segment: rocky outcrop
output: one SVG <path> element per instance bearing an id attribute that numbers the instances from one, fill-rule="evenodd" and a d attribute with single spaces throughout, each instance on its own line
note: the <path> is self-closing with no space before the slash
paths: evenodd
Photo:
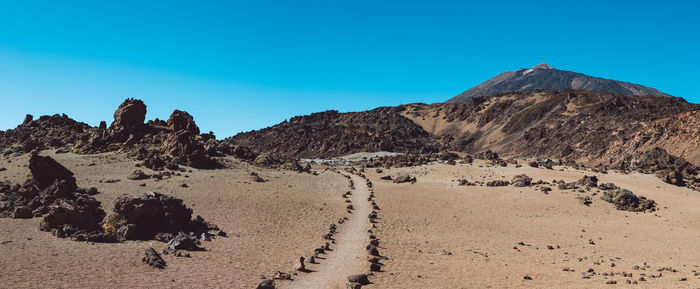
<path id="1" fill-rule="evenodd" d="M 64 114 L 60 115 L 57 114 L 52 116 L 43 116 L 35 120 L 29 114 L 25 119 L 23 123 L 14 129 L 4 131 L 0 131 L 0 153 L 4 155 L 13 154 L 21 154 L 48 149 L 59 149 L 63 151 L 69 151 L 73 144 L 88 137 L 92 128 L 87 124 L 75 121 Z"/>
<path id="2" fill-rule="evenodd" d="M 372 152 L 385 151 L 419 153 L 433 152 L 438 150 L 432 145 L 431 136 L 419 126 L 401 115 L 401 107 L 383 107 L 369 111 L 350 113 L 340 113 L 336 111 L 326 111 L 304 116 L 298 116 L 277 125 L 260 130 L 241 133 L 224 141 L 234 145 L 243 145 L 261 152 L 276 154 L 282 157 L 307 158 L 314 157 L 330 157 L 344 155 L 359 152 Z"/>
<path id="3" fill-rule="evenodd" d="M 138 160 L 144 160 L 143 165 L 154 170 L 161 170 L 174 167 L 179 164 L 202 169 L 211 169 L 221 167 L 213 157 L 223 155 L 213 134 L 201 134 L 191 115 L 184 111 L 174 110 L 167 123 L 158 119 L 144 123 L 146 112 L 146 106 L 141 100 L 127 99 L 119 107 L 114 115 L 114 120 L 109 129 L 98 129 L 92 131 L 87 140 L 76 143 L 73 152 L 80 153 L 96 153 L 121 150 L 127 152 Z"/>
<path id="4" fill-rule="evenodd" d="M 129 98 L 122 103 L 114 113 L 114 120 L 110 127 L 112 129 L 129 132 L 130 131 L 140 131 L 144 125 L 145 118 L 147 110 L 143 101 L 137 99 Z"/>
<path id="5" fill-rule="evenodd" d="M 160 233 L 169 233 L 174 235 L 180 232 L 191 232 L 197 236 L 209 231 L 209 229 L 216 229 L 215 226 L 208 224 L 200 217 L 192 219 L 192 210 L 184 205 L 182 200 L 169 196 L 155 192 L 148 192 L 143 194 L 124 195 L 116 199 L 114 204 L 113 213 L 109 218 L 113 222 L 105 222 L 105 230 L 115 232 L 125 226 L 130 225 L 132 226 L 128 229 L 133 232 L 129 234 L 129 239 L 154 239 Z"/>
<path id="6" fill-rule="evenodd" d="M 684 159 L 670 154 L 664 149 L 657 147 L 651 150 L 634 152 L 634 154 L 625 156 L 623 159 L 611 166 L 616 169 L 638 171 L 644 173 L 653 173 L 657 171 L 665 170 L 679 172 L 685 174 L 694 175 L 698 173 L 698 168 Z"/>
<path id="7" fill-rule="evenodd" d="M 189 113 L 179 110 L 175 110 L 168 119 L 167 124 L 168 128 L 172 131 L 188 131 L 197 136 L 200 132 L 199 127 L 195 124 L 194 119 Z"/>
<path id="8" fill-rule="evenodd" d="M 100 207 L 101 203 L 91 196 L 98 193 L 96 189 L 82 189 L 77 187 L 73 173 L 51 158 L 37 155 L 31 155 L 29 163 L 29 167 L 32 177 L 22 185 L 0 184 L 0 217 L 29 218 L 43 216 L 40 222 L 39 230 L 50 232 L 59 237 L 70 237 L 77 240 L 96 239 L 104 239 L 108 241 L 112 238 L 93 233 L 100 230 L 100 223 L 106 214 Z"/>
<path id="9" fill-rule="evenodd" d="M 0 217 L 28 218 L 37 217 L 48 214 L 42 221 L 43 230 L 50 231 L 54 229 L 62 229 L 65 224 L 71 226 L 68 231 L 93 229 L 102 219 L 105 213 L 100 208 L 100 203 L 91 196 L 98 193 L 96 189 L 82 189 L 77 187 L 73 173 L 50 157 L 46 156 L 32 155 L 29 161 L 29 168 L 32 177 L 22 184 L 0 183 Z"/>

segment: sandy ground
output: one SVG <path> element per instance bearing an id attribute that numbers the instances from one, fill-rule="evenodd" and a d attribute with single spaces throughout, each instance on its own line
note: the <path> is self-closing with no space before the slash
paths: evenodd
<path id="1" fill-rule="evenodd" d="M 700 231 L 700 193 L 666 184 L 652 175 L 610 173 L 597 175 L 602 182 L 610 182 L 656 201 L 660 210 L 653 213 L 622 212 L 588 192 L 554 189 L 547 195 L 533 187 L 513 187 L 457 186 L 457 179 L 465 178 L 470 181 L 509 180 L 515 175 L 525 173 L 534 179 L 574 181 L 591 172 L 558 167 L 552 170 L 523 167 L 490 167 L 478 161 L 471 165 L 434 164 L 409 168 L 385 169 L 381 174 L 370 168 L 364 173 L 372 180 L 381 219 L 375 232 L 381 241 L 379 248 L 385 259 L 383 270 L 370 278 L 375 283 L 365 288 L 605 288 L 629 286 L 652 288 L 699 288 L 700 280 L 694 273 L 700 269 L 700 250 L 696 249 Z M 197 170 L 166 180 L 129 181 L 125 177 L 135 169 L 135 162 L 113 154 L 86 156 L 63 154 L 54 157 L 74 172 L 81 187 L 96 186 L 102 194 L 96 196 L 110 212 L 114 198 L 124 193 L 136 193 L 152 190 L 182 198 L 198 214 L 230 234 L 203 244 L 207 251 L 191 253 L 193 258 L 164 257 L 169 264 L 166 270 L 152 269 L 139 261 L 145 247 L 164 247 L 160 242 L 128 242 L 121 244 L 90 244 L 61 239 L 37 230 L 39 219 L 24 220 L 0 219 L 0 288 L 91 287 L 194 287 L 255 288 L 262 274 L 269 278 L 277 270 L 291 272 L 299 256 L 307 256 L 321 244 L 330 224 L 348 215 L 341 194 L 348 190 L 347 179 L 337 173 L 323 172 L 319 176 L 258 168 L 230 159 L 231 168 L 222 170 Z M 344 226 L 339 226 L 338 243 L 320 264 L 310 265 L 311 272 L 293 276 L 297 281 L 277 281 L 279 287 L 304 288 L 338 288 L 349 274 L 368 272 L 363 248 L 366 241 L 366 212 L 356 212 Z M 27 156 L 0 160 L 0 166 L 9 169 L 0 173 L 0 179 L 18 182 L 27 178 Z M 416 184 L 395 184 L 378 178 L 386 174 L 394 176 L 407 173 L 418 177 Z M 366 204 L 366 190 L 357 179 L 353 205 Z M 249 175 L 253 170 L 270 182 L 254 183 Z M 587 207 L 576 200 L 576 196 L 591 196 L 594 202 Z M 591 269 L 595 272 L 587 280 L 581 275 Z M 113 185 L 99 181 L 121 179 Z M 626 285 L 627 281 L 637 281 L 639 285 Z M 359 205 L 357 211 L 367 209 Z"/>
<path id="2" fill-rule="evenodd" d="M 347 276 L 367 272 L 369 265 L 365 257 L 367 255 L 364 248 L 369 239 L 367 231 L 371 226 L 367 217 L 371 210 L 368 200 L 369 192 L 365 179 L 357 176 L 344 173 L 351 176 L 355 188 L 348 197 L 354 207 L 346 222 L 338 226 L 339 233 L 335 235 L 335 243 L 330 247 L 334 250 L 323 255 L 322 259 L 318 260 L 318 264 L 307 264 L 308 273 L 301 273 L 296 280 L 287 284 L 281 284 L 280 288 L 295 289 L 339 289 L 346 288 Z"/>
<path id="3" fill-rule="evenodd" d="M 666 184 L 652 175 L 632 174 L 595 174 L 604 182 L 610 182 L 656 201 L 661 209 L 655 213 L 636 213 L 616 210 L 612 205 L 594 196 L 590 207 L 582 205 L 575 198 L 578 194 L 591 196 L 592 192 L 581 193 L 556 189 L 547 195 L 532 187 L 459 187 L 454 180 L 465 178 L 471 181 L 501 179 L 510 180 L 514 175 L 524 173 L 535 179 L 575 181 L 589 172 L 566 169 L 562 171 L 520 167 L 495 168 L 477 164 L 452 166 L 442 164 L 386 170 L 380 174 L 368 169 L 367 175 L 374 182 L 377 201 L 382 207 L 383 222 L 377 234 L 386 248 L 383 252 L 391 259 L 386 262 L 385 272 L 377 274 L 375 288 L 606 288 L 617 286 L 634 286 L 658 288 L 698 288 L 700 281 L 695 275 L 700 259 L 697 242 L 700 234 L 700 193 Z M 417 184 L 396 184 L 378 179 L 384 175 L 395 175 L 409 173 L 417 177 Z M 597 273 L 589 279 L 583 279 L 582 274 L 591 268 Z M 677 272 L 657 271 L 668 266 Z M 640 285 L 627 285 L 626 280 L 637 281 Z M 622 272 L 631 273 L 633 277 L 621 277 Z M 605 284 L 613 279 L 618 285 Z M 638 281 L 646 273 L 645 282 Z M 526 274 L 533 280 L 524 280 Z M 661 278 L 649 277 L 661 274 Z M 614 273 L 612 278 L 604 275 Z M 565 267 L 574 271 L 563 271 Z"/>
<path id="4" fill-rule="evenodd" d="M 271 278 L 276 270 L 290 272 L 299 256 L 306 254 L 318 246 L 329 224 L 346 214 L 345 205 L 340 195 L 347 190 L 347 180 L 337 173 L 325 172 L 317 176 L 309 174 L 257 168 L 229 158 L 233 168 L 222 170 L 193 170 L 167 180 L 132 181 L 125 178 L 136 168 L 135 163 L 121 155 L 108 154 L 87 156 L 68 154 L 49 154 L 75 173 L 79 187 L 97 187 L 101 193 L 96 196 L 102 203 L 103 210 L 109 212 L 116 197 L 125 193 L 160 192 L 180 198 L 198 214 L 227 232 L 229 236 L 202 243 L 207 252 L 191 252 L 192 258 L 180 258 L 169 255 L 164 256 L 168 266 L 166 270 L 158 270 L 141 263 L 140 258 L 145 248 L 151 246 L 159 250 L 165 247 L 164 243 L 131 241 L 120 244 L 93 244 L 57 238 L 48 233 L 37 231 L 39 218 L 25 220 L 0 218 L 0 288 L 80 288 L 111 287 L 117 288 L 156 287 L 200 288 L 209 287 L 238 288 L 254 288 L 260 281 L 261 275 Z M 9 159 L 0 159 L 0 167 L 6 167 L 7 171 L 0 172 L 0 180 L 23 181 L 28 177 L 28 155 Z M 250 175 L 253 170 L 269 182 L 255 184 Z M 122 180 L 114 184 L 99 182 L 111 179 Z M 188 187 L 179 187 L 184 182 Z"/>

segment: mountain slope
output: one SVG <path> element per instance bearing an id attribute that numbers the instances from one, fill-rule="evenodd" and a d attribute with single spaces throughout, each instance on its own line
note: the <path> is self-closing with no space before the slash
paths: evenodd
<path id="1" fill-rule="evenodd" d="M 458 95 L 447 101 L 447 103 L 455 103 L 468 101 L 469 99 L 480 96 L 487 96 L 516 91 L 525 91 L 539 89 L 583 89 L 592 91 L 613 93 L 624 95 L 638 95 L 671 96 L 655 89 L 636 84 L 625 82 L 589 76 L 579 73 L 554 69 L 545 62 L 529 69 L 522 69 L 512 72 L 505 72 L 474 87 Z"/>
<path id="2" fill-rule="evenodd" d="M 287 157 L 322 158 L 346 155 L 351 153 L 384 151 L 422 153 L 448 150 L 474 154 L 490 150 L 505 156 L 528 156 L 571 160 L 592 165 L 613 163 L 632 153 L 660 147 L 675 155 L 683 157 L 696 164 L 700 163 L 700 135 L 698 131 L 700 104 L 693 104 L 676 97 L 634 96 L 570 89 L 560 91 L 553 89 L 506 93 L 484 97 L 477 97 L 463 103 L 411 104 L 394 107 L 384 107 L 368 111 L 349 113 L 330 111 L 295 118 L 265 129 L 243 133 L 225 140 L 228 144 L 247 146 L 256 151 L 276 154 Z"/>
<path id="3" fill-rule="evenodd" d="M 467 102 L 459 103 L 424 105 L 410 105 L 405 110 L 404 115 L 418 124 L 434 136 L 443 148 L 470 153 L 492 150 L 507 156 L 531 156 L 566 159 L 589 164 L 608 164 L 619 160 L 626 155 L 638 151 L 648 150 L 658 146 L 696 163 L 700 163 L 699 147 L 700 137 L 697 133 L 698 113 L 700 105 L 687 102 L 680 97 L 630 96 L 581 90 L 565 90 L 560 92 L 553 89 L 510 93 L 474 98 Z"/>

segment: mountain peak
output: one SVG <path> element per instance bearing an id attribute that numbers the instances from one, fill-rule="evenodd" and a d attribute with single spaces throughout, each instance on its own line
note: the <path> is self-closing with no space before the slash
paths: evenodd
<path id="1" fill-rule="evenodd" d="M 533 67 L 533 69 L 554 69 L 554 68 L 546 63 L 541 63 Z"/>
<path id="2" fill-rule="evenodd" d="M 497 94 L 518 91 L 524 91 L 542 89 L 555 89 L 559 90 L 568 89 L 578 89 L 626 95 L 643 95 L 670 96 L 670 95 L 649 87 L 631 83 L 589 76 L 579 73 L 555 69 L 551 66 L 545 63 L 541 63 L 529 69 L 522 69 L 512 72 L 504 72 L 458 95 L 447 101 L 448 103 L 461 102 L 465 102 L 475 97 L 495 95 Z"/>

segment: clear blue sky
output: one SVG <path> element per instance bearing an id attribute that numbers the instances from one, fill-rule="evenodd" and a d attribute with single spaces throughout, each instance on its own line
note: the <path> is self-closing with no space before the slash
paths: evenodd
<path id="1" fill-rule="evenodd" d="M 693 102 L 700 102 L 700 1 L 488 1 L 474 1 L 269 1 L 2 1 L 0 8 L 0 129 L 15 128 L 27 112 L 35 115 L 65 113 L 77 120 L 97 125 L 101 119 L 111 122 L 114 109 L 128 96 L 143 99 L 148 106 L 148 119 L 165 118 L 176 108 L 190 112 L 203 131 L 213 130 L 220 139 L 240 132 L 269 126 L 295 115 L 330 109 L 354 111 L 413 102 L 441 102 L 500 73 L 547 62 L 556 68 L 646 85 Z"/>

